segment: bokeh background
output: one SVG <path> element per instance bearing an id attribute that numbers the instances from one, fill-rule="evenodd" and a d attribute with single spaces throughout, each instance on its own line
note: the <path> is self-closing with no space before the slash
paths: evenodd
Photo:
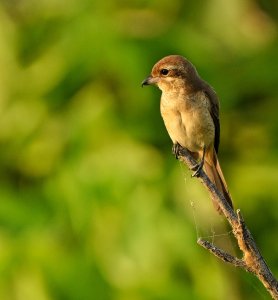
<path id="1" fill-rule="evenodd" d="M 241 208 L 247 223 L 272 271 L 278 276 L 278 67 L 278 0 L 200 0 L 192 1 L 172 0 L 134 1 L 68 0 L 2 0 L 0 7 L 0 298 L 4 300 L 182 300 L 186 299 L 205 300 L 270 299 L 260 282 L 247 273 L 224 264 L 196 244 L 197 237 L 203 236 L 239 255 L 225 220 L 215 213 L 205 190 L 171 154 L 171 142 L 165 130 L 159 111 L 160 91 L 152 87 L 141 89 L 140 84 L 157 60 L 168 54 L 182 54 L 195 64 L 201 76 L 215 88 L 221 101 L 221 134 L 220 159 L 236 208 Z"/>

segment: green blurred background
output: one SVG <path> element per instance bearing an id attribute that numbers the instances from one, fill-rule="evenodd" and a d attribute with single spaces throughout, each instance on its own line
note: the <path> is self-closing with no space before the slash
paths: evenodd
<path id="1" fill-rule="evenodd" d="M 140 84 L 156 61 L 168 54 L 182 54 L 195 64 L 201 76 L 215 88 L 221 101 L 221 132 L 220 159 L 236 208 L 240 208 L 264 256 L 274 273 L 278 277 L 278 116 L 278 4 L 277 0 L 204 0 L 189 1 L 175 0 L 134 1 L 75 0 L 2 0 L 0 6 L 0 145 L 0 300 L 87 300 L 163 300 L 200 299 L 205 300 L 270 299 L 260 282 L 244 271 L 225 265 L 196 244 L 197 237 L 203 236 L 239 255 L 233 248 L 230 230 L 223 219 L 215 213 L 205 190 L 171 154 L 171 144 L 159 113 L 160 91 L 152 87 L 141 89 Z"/>

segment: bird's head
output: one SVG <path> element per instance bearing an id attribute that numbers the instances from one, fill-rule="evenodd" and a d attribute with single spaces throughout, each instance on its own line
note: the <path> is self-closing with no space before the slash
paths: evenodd
<path id="1" fill-rule="evenodd" d="M 197 72 L 195 68 L 188 60 L 181 56 L 177 55 L 171 55 L 163 58 L 155 64 L 152 70 L 151 75 L 146 78 L 142 83 L 142 87 L 146 85 L 157 85 L 163 92 L 167 92 L 170 89 L 183 87 L 184 88 L 190 88 L 194 80 L 198 78 Z"/>

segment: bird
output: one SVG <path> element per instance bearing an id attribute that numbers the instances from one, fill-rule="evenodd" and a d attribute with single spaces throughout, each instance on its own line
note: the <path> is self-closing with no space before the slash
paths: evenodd
<path id="1" fill-rule="evenodd" d="M 199 75 L 195 67 L 189 60 L 182 56 L 178 55 L 169 55 L 158 61 L 153 67 L 151 73 L 142 83 L 142 87 L 148 85 L 155 85 L 162 91 L 160 103 L 160 111 L 167 131 L 173 143 L 173 153 L 178 157 L 178 150 L 180 146 L 187 149 L 199 163 L 195 166 L 193 176 L 199 176 L 202 168 L 210 180 L 223 195 L 227 201 L 231 208 L 233 208 L 233 203 L 217 156 L 219 148 L 220 138 L 219 101 L 213 88 L 204 80 Z M 218 204 L 212 199 L 216 209 L 221 215 L 222 211 Z"/>

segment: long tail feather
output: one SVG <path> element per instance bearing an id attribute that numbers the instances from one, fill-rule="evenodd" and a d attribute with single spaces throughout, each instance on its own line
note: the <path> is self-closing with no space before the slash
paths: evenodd
<path id="1" fill-rule="evenodd" d="M 233 208 L 232 199 L 230 194 L 222 171 L 218 160 L 217 155 L 214 149 L 212 149 L 206 153 L 204 165 L 204 169 L 206 173 L 210 180 L 214 183 L 218 190 L 223 193 L 223 195 L 231 207 Z M 216 209 L 219 213 L 222 213 L 220 208 L 218 204 L 213 199 L 213 203 Z"/>

